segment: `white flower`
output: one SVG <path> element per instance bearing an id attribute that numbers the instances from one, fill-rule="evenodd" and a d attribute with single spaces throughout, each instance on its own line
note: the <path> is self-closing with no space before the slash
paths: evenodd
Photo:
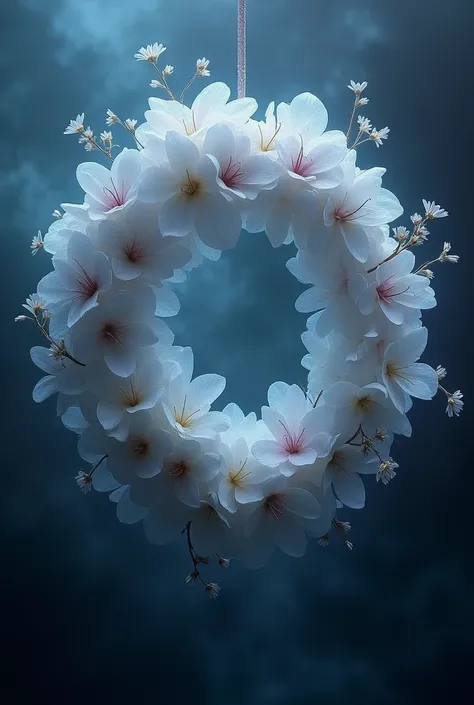
<path id="1" fill-rule="evenodd" d="M 210 71 L 207 70 L 208 64 L 209 66 L 210 61 L 204 57 L 202 58 L 197 60 L 196 63 L 196 71 L 198 75 L 202 77 L 206 77 L 210 76 Z"/>
<path id="2" fill-rule="evenodd" d="M 455 263 L 459 261 L 459 255 L 452 255 L 448 254 L 451 249 L 451 245 L 449 242 L 445 242 L 443 248 L 442 252 L 438 260 L 442 263 L 446 262 Z"/>
<path id="3" fill-rule="evenodd" d="M 436 369 L 437 377 L 438 375 L 438 380 L 440 381 L 446 377 L 447 375 L 447 369 L 440 365 L 438 365 Z"/>
<path id="4" fill-rule="evenodd" d="M 417 273 L 431 280 L 434 278 L 434 273 L 432 270 L 425 268 L 421 270 Z"/>
<path id="5" fill-rule="evenodd" d="M 261 468 L 250 454 L 249 448 L 244 438 L 240 438 L 231 445 L 220 444 L 219 451 L 223 459 L 218 490 L 219 501 L 226 510 L 232 513 L 237 511 L 239 504 L 246 504 L 256 501 L 261 500 L 263 496 L 261 486 L 262 481 L 267 479 L 268 475 L 263 473 Z"/>
<path id="6" fill-rule="evenodd" d="M 270 386 L 268 394 L 269 406 L 262 407 L 262 419 L 275 439 L 257 441 L 252 447 L 252 453 L 259 462 L 271 468 L 280 466 L 281 473 L 288 476 L 293 475 L 299 466 L 312 464 L 319 457 L 327 455 L 332 444 L 332 438 L 327 431 L 331 423 L 331 411 L 326 408 L 314 408 L 298 385 L 289 386 L 282 382 L 277 382 Z"/>
<path id="7" fill-rule="evenodd" d="M 142 169 L 142 163 L 139 151 L 128 149 L 123 149 L 113 162 L 110 170 L 100 164 L 93 162 L 88 162 L 80 164 L 77 169 L 77 180 L 86 194 L 84 203 L 91 220 L 99 220 L 111 214 L 116 213 L 125 208 L 134 201 L 137 181 Z M 67 203 L 63 207 L 70 212 L 74 212 Z"/>
<path id="8" fill-rule="evenodd" d="M 108 109 L 107 110 L 106 115 L 107 115 L 106 119 L 106 123 L 107 125 L 111 125 L 116 123 L 120 121 L 118 117 L 112 110 Z"/>
<path id="9" fill-rule="evenodd" d="M 214 453 L 203 452 L 201 445 L 197 440 L 180 439 L 173 450 L 165 459 L 162 472 L 163 490 L 165 494 L 171 490 L 179 501 L 187 506 L 199 508 L 201 504 L 201 494 L 199 486 L 202 482 L 204 486 L 217 475 L 221 461 L 220 456 Z"/>
<path id="10" fill-rule="evenodd" d="M 139 61 L 148 61 L 151 63 L 155 63 L 159 57 L 166 49 L 161 43 L 159 44 L 155 42 L 155 43 L 146 47 L 141 47 L 138 52 L 133 56 Z"/>
<path id="11" fill-rule="evenodd" d="M 343 176 L 343 171 L 338 167 L 346 156 L 347 152 L 346 138 L 342 132 L 332 132 L 331 138 L 323 136 L 319 139 L 314 139 L 309 146 L 305 143 L 302 137 L 291 135 L 277 140 L 277 149 L 280 160 L 292 178 L 298 179 L 308 182 L 316 189 L 330 189 L 341 183 Z"/>
<path id="12" fill-rule="evenodd" d="M 426 346 L 427 340 L 427 328 L 421 327 L 407 334 L 404 338 L 397 342 L 390 343 L 386 349 L 382 366 L 382 380 L 396 408 L 403 414 L 409 408 L 410 396 L 422 399 L 431 399 L 436 393 L 438 389 L 438 378 L 435 370 L 426 364 L 417 362 Z"/>
<path id="13" fill-rule="evenodd" d="M 162 207 L 158 218 L 162 234 L 184 236 L 195 230 L 200 238 L 206 245 L 219 249 L 229 249 L 235 247 L 241 231 L 242 223 L 240 213 L 234 206 L 221 192 L 218 186 L 218 170 L 215 162 L 206 154 L 201 156 L 198 148 L 191 139 L 175 131 L 169 131 L 165 138 L 165 147 L 169 166 L 153 167 L 146 170 L 141 177 L 138 196 L 142 202 L 149 203 L 161 201 Z"/>
<path id="14" fill-rule="evenodd" d="M 43 247 L 43 240 L 42 235 L 40 230 L 39 229 L 37 235 L 32 238 L 31 246 L 30 246 L 32 251 L 31 254 L 34 255 Z"/>
<path id="15" fill-rule="evenodd" d="M 100 369 L 94 384 L 94 391 L 98 395 L 97 418 L 106 431 L 113 431 L 113 435 L 117 438 L 127 437 L 132 415 L 143 410 L 153 409 L 164 391 L 164 386 L 165 381 L 162 368 L 155 348 L 146 348 L 138 353 L 136 370 L 127 378 L 118 377 Z"/>
<path id="16" fill-rule="evenodd" d="M 365 97 L 361 97 L 356 100 L 356 106 L 358 107 L 366 105 L 369 103 L 369 99 Z"/>
<path id="17" fill-rule="evenodd" d="M 410 234 L 410 231 L 404 226 L 398 226 L 394 228 L 393 229 L 394 237 L 397 241 L 398 242 L 402 242 L 406 240 Z"/>
<path id="18" fill-rule="evenodd" d="M 448 417 L 452 418 L 453 415 L 458 416 L 462 410 L 465 403 L 462 401 L 463 395 L 459 389 L 452 394 L 448 396 L 448 404 L 446 410 Z"/>
<path id="19" fill-rule="evenodd" d="M 204 141 L 203 150 L 205 154 L 211 157 L 218 171 L 217 180 L 222 193 L 229 197 L 235 196 L 239 199 L 249 198 L 254 200 L 262 190 L 271 189 L 276 183 L 281 173 L 281 169 L 274 161 L 263 154 L 251 155 L 251 145 L 250 140 L 246 135 L 236 134 L 226 124 L 220 123 L 209 128 Z"/>
<path id="20" fill-rule="evenodd" d="M 38 293 L 34 293 L 27 297 L 25 304 L 22 304 L 23 307 L 34 315 L 42 313 L 46 310 L 46 302 Z"/>
<path id="21" fill-rule="evenodd" d="M 368 457 L 362 453 L 360 447 L 344 444 L 339 439 L 323 473 L 323 486 L 326 490 L 332 484 L 335 494 L 342 504 L 354 509 L 361 509 L 365 503 L 365 487 L 359 474 L 376 474 L 376 458 Z"/>
<path id="22" fill-rule="evenodd" d="M 98 298 L 100 293 L 105 291 L 110 287 L 112 280 L 112 274 L 109 261 L 105 254 L 97 251 L 89 238 L 78 232 L 73 234 L 68 243 L 66 260 L 57 257 L 53 258 L 54 271 L 42 278 L 38 285 L 38 292 L 45 300 L 49 309 L 54 310 L 60 309 L 67 313 L 67 325 L 71 327 L 88 311 L 98 305 Z"/>
<path id="23" fill-rule="evenodd" d="M 423 219 L 421 215 L 417 213 L 414 213 L 414 214 L 410 216 L 410 218 L 413 224 L 416 226 L 420 225 L 422 223 Z"/>
<path id="24" fill-rule="evenodd" d="M 380 168 L 373 168 L 356 174 L 354 162 L 346 162 L 346 178 L 331 194 L 324 210 L 324 224 L 333 230 L 341 232 L 347 247 L 353 256 L 361 262 L 366 262 L 369 254 L 369 239 L 366 228 L 385 224 L 390 222 L 401 215 L 403 210 L 397 198 L 390 192 L 381 187 L 382 174 L 386 171 Z"/>
<path id="25" fill-rule="evenodd" d="M 109 131 L 104 131 L 100 134 L 100 138 L 103 143 L 107 143 L 107 142 L 111 143 L 113 138 L 112 135 L 113 134 Z"/>
<path id="26" fill-rule="evenodd" d="M 387 460 L 381 462 L 377 471 L 376 478 L 377 483 L 380 479 L 385 486 L 396 476 L 395 468 L 399 467 L 398 463 L 394 462 L 392 458 L 388 458 Z"/>
<path id="27" fill-rule="evenodd" d="M 357 95 L 359 95 L 364 91 L 368 84 L 367 81 L 359 82 L 355 83 L 352 79 L 347 87 L 351 90 Z"/>
<path id="28" fill-rule="evenodd" d="M 124 124 L 129 131 L 134 132 L 137 124 L 137 120 L 136 119 L 132 119 L 128 118 L 124 121 Z"/>
<path id="29" fill-rule="evenodd" d="M 398 411 L 390 400 L 384 387 L 377 383 L 359 386 L 347 381 L 337 381 L 324 391 L 323 398 L 328 404 L 338 408 L 338 422 L 344 425 L 348 437 L 356 433 L 360 426 L 364 429 L 364 433 L 370 437 L 374 436 L 380 427 L 390 428 L 392 432 L 411 436 L 411 425 L 406 416 Z"/>
<path id="30" fill-rule="evenodd" d="M 33 399 L 36 403 L 40 403 L 57 392 L 68 395 L 76 395 L 82 393 L 86 388 L 85 368 L 78 365 L 66 358 L 55 354 L 55 350 L 39 346 L 33 346 L 30 351 L 30 355 L 34 364 L 47 374 L 41 378 L 35 386 L 32 393 Z"/>
<path id="31" fill-rule="evenodd" d="M 191 253 L 174 237 L 163 237 L 158 227 L 158 216 L 156 207 L 148 205 L 134 203 L 126 212 L 124 218 L 118 221 L 105 219 L 100 222 L 98 230 L 98 243 L 101 250 L 109 257 L 114 274 L 119 280 L 126 281 L 139 279 L 159 286 L 164 279 L 172 277 L 175 271 L 188 263 L 191 258 Z"/>
<path id="32" fill-rule="evenodd" d="M 383 140 L 387 140 L 390 129 L 391 128 L 385 127 L 380 130 L 378 130 L 374 127 L 371 132 L 369 136 L 371 140 L 375 142 L 377 147 L 382 146 Z"/>
<path id="33" fill-rule="evenodd" d="M 174 68 L 172 65 L 166 65 L 164 69 L 163 70 L 163 74 L 166 76 L 173 74 Z"/>
<path id="34" fill-rule="evenodd" d="M 77 484 L 81 491 L 85 494 L 89 493 L 92 489 L 92 478 L 91 474 L 83 471 L 79 471 L 75 478 Z"/>
<path id="35" fill-rule="evenodd" d="M 156 98 L 149 98 L 150 110 L 145 113 L 147 125 L 142 128 L 146 131 L 151 130 L 157 136 L 164 138 L 167 132 L 171 130 L 177 131 L 184 135 L 197 137 L 210 126 L 219 122 L 230 121 L 237 126 L 244 126 L 257 109 L 257 102 L 251 98 L 242 98 L 228 102 L 231 92 L 228 86 L 223 83 L 217 82 L 209 85 L 194 99 L 191 108 L 178 102 Z"/>
<path id="36" fill-rule="evenodd" d="M 73 119 L 70 120 L 70 124 L 65 128 L 64 134 L 73 134 L 78 133 L 80 134 L 84 132 L 84 113 L 78 114 L 75 120 Z"/>
<path id="37" fill-rule="evenodd" d="M 137 358 L 139 348 L 153 345 L 157 342 L 172 343 L 173 337 L 167 325 L 162 321 L 154 316 L 155 302 L 152 290 L 145 288 L 133 293 L 120 292 L 101 301 L 100 305 L 92 309 L 78 321 L 72 330 L 74 344 L 79 359 L 87 363 L 103 359 L 110 371 L 121 377 L 128 377 L 136 370 Z"/>
<path id="38" fill-rule="evenodd" d="M 433 289 L 429 285 L 427 279 L 412 273 L 415 263 L 415 256 L 406 249 L 394 258 L 378 267 L 375 273 L 375 281 L 358 297 L 358 304 L 362 315 L 371 315 L 377 305 L 389 320 L 396 325 L 402 324 L 405 320 L 407 309 L 430 309 L 436 305 Z"/>
<path id="39" fill-rule="evenodd" d="M 62 219 L 63 215 L 58 209 L 55 209 L 52 213 L 53 217 L 57 219 Z"/>
<path id="40" fill-rule="evenodd" d="M 191 381 L 191 376 L 188 368 L 170 381 L 168 390 L 162 401 L 164 410 L 170 425 L 181 436 L 187 438 L 204 438 L 215 439 L 220 431 L 225 431 L 229 426 L 229 419 L 222 412 L 210 411 L 211 405 L 223 391 L 225 386 L 225 378 L 215 374 L 204 374 Z"/>
<path id="41" fill-rule="evenodd" d="M 422 198 L 423 205 L 425 209 L 425 216 L 429 219 L 443 218 L 448 216 L 448 212 L 443 209 L 433 201 L 428 201 Z"/>
<path id="42" fill-rule="evenodd" d="M 315 520 L 321 513 L 321 508 L 314 495 L 307 490 L 297 487 L 289 487 L 287 478 L 280 476 L 266 481 L 263 489 L 264 495 L 262 500 L 256 504 L 252 511 L 246 519 L 244 530 L 247 540 L 242 543 L 242 559 L 249 568 L 258 568 L 268 562 L 276 546 L 286 554 L 295 557 L 301 556 L 306 552 L 307 538 L 303 527 L 305 520 Z"/>
<path id="43" fill-rule="evenodd" d="M 156 79 L 152 79 L 149 85 L 153 88 L 163 88 L 165 87 L 163 83 Z"/>
<path id="44" fill-rule="evenodd" d="M 363 133 L 369 133 L 372 127 L 371 123 L 369 119 L 359 115 L 357 119 L 358 125 L 359 127 L 359 131 Z"/>

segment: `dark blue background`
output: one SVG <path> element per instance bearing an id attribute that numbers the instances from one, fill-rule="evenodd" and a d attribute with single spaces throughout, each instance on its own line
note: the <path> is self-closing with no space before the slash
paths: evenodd
<path id="1" fill-rule="evenodd" d="M 267 568 L 253 574 L 234 562 L 228 571 L 208 569 L 224 588 L 217 602 L 208 600 L 199 589 L 183 584 L 189 567 L 184 544 L 158 549 L 146 543 L 140 526 L 120 526 L 105 495 L 82 496 L 73 480 L 79 466 L 74 439 L 54 416 L 54 402 L 34 406 L 30 392 L 39 374 L 28 358 L 29 346 L 41 343 L 30 325 L 12 324 L 22 302 L 50 266 L 44 252 L 31 259 L 28 244 L 38 228 L 46 230 L 54 207 L 81 197 L 74 175 L 76 164 L 88 157 L 72 138 L 61 135 L 70 118 L 85 110 L 87 123 L 100 133 L 106 108 L 140 121 L 150 90 L 151 68 L 132 59 L 139 47 L 155 40 L 169 47 L 162 59 L 176 66 L 174 85 L 182 86 L 199 55 L 211 58 L 212 79 L 235 83 L 235 0 L 20 0 L 2 3 L 0 173 L 2 228 L 2 369 L 1 566 L 0 691 L 9 703 L 171 703 L 300 705 L 314 703 L 365 705 L 444 703 L 471 687 L 472 635 L 472 416 L 468 408 L 458 421 L 446 419 L 444 398 L 416 404 L 411 416 L 415 432 L 413 440 L 397 440 L 393 452 L 401 467 L 389 488 L 369 482 L 367 509 L 340 514 L 353 522 L 353 553 L 335 543 L 325 550 L 312 543 L 305 557 L 296 561 L 278 554 Z M 462 258 L 459 266 L 439 266 L 434 283 L 440 305 L 424 317 L 431 334 L 425 361 L 448 367 L 447 386 L 468 393 L 472 378 L 472 268 L 472 2 L 463 0 L 248 0 L 248 91 L 263 107 L 271 100 L 288 100 L 305 89 L 318 94 L 329 108 L 331 127 L 344 128 L 351 108 L 348 80 L 368 80 L 370 103 L 363 111 L 379 128 L 387 124 L 393 129 L 383 150 L 367 144 L 361 149 L 360 164 L 388 166 L 385 184 L 396 192 L 409 214 L 421 208 L 421 197 L 434 199 L 450 212 L 449 219 L 435 223 L 423 255 L 437 255 L 445 238 Z M 278 379 L 303 383 L 301 332 L 305 319 L 292 308 L 301 287 L 283 267 L 293 248 L 272 249 L 262 236 L 243 235 L 236 250 L 194 272 L 182 292 L 182 311 L 174 326 L 178 343 L 194 346 L 197 372 L 224 373 L 228 381 L 222 404 L 235 400 L 247 412 L 263 405 L 268 385 Z M 126 136 L 116 131 L 116 138 L 125 146 Z"/>

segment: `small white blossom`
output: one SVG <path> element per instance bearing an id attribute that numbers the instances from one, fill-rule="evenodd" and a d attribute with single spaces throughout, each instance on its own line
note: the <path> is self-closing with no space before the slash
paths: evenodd
<path id="1" fill-rule="evenodd" d="M 217 598 L 221 590 L 220 586 L 216 583 L 207 583 L 205 589 L 210 598 Z"/>
<path id="2" fill-rule="evenodd" d="M 226 569 L 229 568 L 230 564 L 230 559 L 224 558 L 220 556 L 218 556 L 218 565 Z"/>
<path id="3" fill-rule="evenodd" d="M 106 124 L 109 125 L 119 122 L 119 120 L 118 116 L 113 113 L 114 112 L 109 109 L 107 109 L 107 113 Z"/>
<path id="4" fill-rule="evenodd" d="M 354 92 L 356 96 L 358 96 L 364 91 L 368 84 L 366 81 L 360 82 L 355 82 L 351 80 L 347 87 Z"/>
<path id="5" fill-rule="evenodd" d="M 90 492 L 92 488 L 92 477 L 91 473 L 87 473 L 83 471 L 79 471 L 75 478 L 76 482 L 78 486 L 85 495 Z"/>
<path id="6" fill-rule="evenodd" d="M 124 121 L 124 124 L 129 131 L 134 132 L 137 124 L 137 120 L 136 119 L 132 119 L 128 118 Z"/>
<path id="7" fill-rule="evenodd" d="M 149 83 L 150 87 L 155 88 L 164 88 L 164 84 L 159 81 L 155 79 L 154 79 Z"/>
<path id="8" fill-rule="evenodd" d="M 141 47 L 138 52 L 133 56 L 139 61 L 147 61 L 151 63 L 155 63 L 159 57 L 166 49 L 161 43 L 159 44 L 155 42 L 155 43 L 146 47 Z"/>
<path id="9" fill-rule="evenodd" d="M 185 579 L 185 582 L 188 584 L 195 582 L 199 577 L 199 574 L 197 570 L 194 570 L 188 574 Z"/>
<path id="10" fill-rule="evenodd" d="M 443 250 L 438 260 L 442 263 L 446 262 L 455 263 L 459 261 L 459 255 L 452 255 L 448 254 L 451 249 L 451 244 L 448 242 L 444 242 Z"/>
<path id="11" fill-rule="evenodd" d="M 103 143 L 107 143 L 107 142 L 111 143 L 112 141 L 112 133 L 109 131 L 104 131 L 100 134 L 100 138 Z"/>
<path id="12" fill-rule="evenodd" d="M 447 217 L 449 213 L 442 208 L 433 201 L 428 201 L 422 198 L 423 205 L 425 209 L 425 214 L 427 218 L 432 219 Z"/>
<path id="13" fill-rule="evenodd" d="M 32 253 L 30 254 L 35 255 L 43 246 L 43 240 L 42 235 L 40 230 L 38 230 L 38 233 L 32 239 L 31 245 L 30 245 Z"/>
<path id="14" fill-rule="evenodd" d="M 18 315 L 20 316 L 16 316 L 14 320 L 16 322 L 23 322 L 27 320 L 29 320 L 28 316 L 24 315 Z"/>
<path id="15" fill-rule="evenodd" d="M 464 402 L 462 401 L 463 395 L 459 389 L 452 394 L 448 396 L 448 404 L 446 410 L 447 415 L 451 418 L 455 415 L 455 416 L 459 416 L 460 412 L 463 410 Z"/>
<path id="16" fill-rule="evenodd" d="M 431 270 L 427 268 L 425 268 L 421 270 L 417 273 L 419 274 L 426 277 L 426 278 L 430 279 L 430 280 L 434 278 L 434 272 Z"/>
<path id="17" fill-rule="evenodd" d="M 82 133 L 84 130 L 84 124 L 83 126 L 85 114 L 83 113 L 77 115 L 76 119 L 71 119 L 69 125 L 65 128 L 64 134 L 69 134 Z"/>
<path id="18" fill-rule="evenodd" d="M 321 547 L 326 547 L 329 545 L 330 541 L 329 535 L 328 534 L 324 534 L 318 541 L 318 545 L 323 546 Z"/>
<path id="19" fill-rule="evenodd" d="M 347 548 L 351 551 L 353 550 L 354 546 L 354 544 L 350 541 L 349 540 L 345 540 L 345 542 L 344 542 Z"/>
<path id="20" fill-rule="evenodd" d="M 367 105 L 369 101 L 369 99 L 365 97 L 361 97 L 357 99 L 356 103 L 356 107 Z"/>
<path id="21" fill-rule="evenodd" d="M 46 307 L 45 301 L 36 293 L 35 293 L 26 298 L 26 304 L 22 304 L 22 306 L 34 315 L 36 315 L 44 311 Z"/>
<path id="22" fill-rule="evenodd" d="M 208 64 L 209 66 L 210 61 L 204 57 L 202 59 L 198 59 L 196 62 L 196 70 L 198 75 L 203 77 L 207 77 L 210 76 L 210 71 L 207 70 Z"/>
<path id="23" fill-rule="evenodd" d="M 439 365 L 438 365 L 436 369 L 437 377 L 438 375 L 438 380 L 440 381 L 446 377 L 447 373 L 447 371 L 443 366 Z"/>
<path id="24" fill-rule="evenodd" d="M 388 459 L 380 463 L 379 469 L 377 472 L 376 477 L 377 483 L 380 479 L 385 486 L 396 476 L 395 468 L 398 468 L 399 466 L 392 458 L 388 458 Z"/>
<path id="25" fill-rule="evenodd" d="M 414 214 L 410 216 L 410 218 L 412 222 L 415 226 L 418 225 L 419 225 L 422 223 L 423 219 L 421 215 L 417 213 L 414 213 Z"/>
<path id="26" fill-rule="evenodd" d="M 409 235 L 410 234 L 408 230 L 405 226 L 399 226 L 392 229 L 394 234 L 394 238 L 399 242 L 403 242 Z"/>
<path id="27" fill-rule="evenodd" d="M 53 217 L 59 220 L 60 219 L 64 216 L 63 215 L 58 209 L 55 209 L 52 213 Z"/>
<path id="28" fill-rule="evenodd" d="M 359 127 L 359 131 L 363 133 L 369 133 L 372 127 L 372 125 L 369 119 L 359 115 L 357 119 L 357 120 Z"/>
<path id="29" fill-rule="evenodd" d="M 385 127 L 380 130 L 376 130 L 375 126 L 370 134 L 370 139 L 374 141 L 377 147 L 382 146 L 383 142 L 382 141 L 388 139 L 388 134 L 391 128 Z"/>
<path id="30" fill-rule="evenodd" d="M 170 75 L 173 73 L 174 69 L 174 67 L 170 65 L 166 65 L 163 71 L 163 74 L 166 76 Z"/>

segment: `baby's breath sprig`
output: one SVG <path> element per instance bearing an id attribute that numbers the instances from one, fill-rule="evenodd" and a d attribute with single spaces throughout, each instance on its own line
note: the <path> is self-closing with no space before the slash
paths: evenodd
<path id="1" fill-rule="evenodd" d="M 106 116 L 106 125 L 110 126 L 114 124 L 118 124 L 126 130 L 131 136 L 134 140 L 136 144 L 139 149 L 143 149 L 143 145 L 136 136 L 136 130 L 137 120 L 130 118 L 123 120 L 111 110 L 107 108 Z M 110 133 L 102 133 L 105 134 L 112 134 Z"/>
<path id="2" fill-rule="evenodd" d="M 379 130 L 373 127 L 369 119 L 359 115 L 357 119 L 358 127 L 358 134 L 350 149 L 354 149 L 367 141 L 374 141 L 377 147 L 383 146 L 383 140 L 387 140 L 390 130 L 387 126 Z M 348 145 L 355 115 L 358 109 L 368 103 L 370 99 L 360 96 L 368 85 L 366 81 L 359 83 L 351 80 L 348 87 L 354 93 L 355 97 L 348 129 L 346 135 Z"/>
<path id="3" fill-rule="evenodd" d="M 105 454 L 95 465 L 89 472 L 87 472 L 80 470 L 75 477 L 76 483 L 83 493 L 85 494 L 89 493 L 92 489 L 92 483 L 93 475 L 95 471 L 109 455 Z"/>
<path id="4" fill-rule="evenodd" d="M 397 246 L 393 252 L 383 260 L 373 267 L 367 270 L 367 273 L 371 273 L 383 264 L 391 260 L 405 250 L 424 244 L 428 238 L 429 232 L 426 227 L 426 223 L 431 220 L 443 218 L 448 216 L 448 212 L 442 208 L 433 201 L 422 200 L 425 211 L 425 216 L 415 213 L 410 218 L 413 225 L 412 231 L 403 226 L 399 226 L 393 229 L 394 237 L 397 242 Z M 415 272 L 431 279 L 435 275 L 426 267 L 436 262 L 446 262 L 457 263 L 459 259 L 459 255 L 448 255 L 451 248 L 450 243 L 445 242 L 441 254 L 436 258 L 426 262 L 419 267 Z"/>
<path id="5" fill-rule="evenodd" d="M 359 446 L 361 452 L 365 455 L 372 452 L 376 455 L 379 461 L 379 468 L 376 474 L 376 478 L 377 482 L 381 481 L 386 486 L 396 475 L 395 469 L 400 466 L 391 457 L 385 458 L 380 453 L 375 444 L 378 442 L 383 442 L 387 436 L 385 429 L 377 428 L 374 436 L 370 437 L 366 434 L 361 425 L 358 430 L 347 442 L 348 445 Z M 360 435 L 360 441 L 355 443 L 355 439 Z"/>
<path id="6" fill-rule="evenodd" d="M 450 392 L 443 386 L 439 383 L 447 376 L 447 370 L 443 366 L 439 365 L 437 366 L 436 371 L 438 378 L 438 388 L 446 395 L 447 401 L 446 413 L 450 419 L 454 416 L 458 417 L 463 409 L 464 403 L 462 400 L 463 396 L 461 389 L 454 392 Z"/>
<path id="7" fill-rule="evenodd" d="M 101 146 L 94 136 L 93 130 L 89 127 L 85 130 L 84 123 L 84 113 L 77 115 L 76 119 L 71 119 L 69 124 L 66 128 L 64 132 L 65 135 L 74 134 L 80 135 L 78 139 L 79 143 L 83 143 L 86 151 L 92 151 L 97 150 L 106 156 L 109 160 L 113 161 L 111 139 L 110 144 L 106 141 L 102 140 L 103 146 Z"/>
<path id="8" fill-rule="evenodd" d="M 29 320 L 33 321 L 47 340 L 50 345 L 50 351 L 52 356 L 58 358 L 66 358 L 78 365 L 85 367 L 85 363 L 80 362 L 73 356 L 68 351 L 63 340 L 56 341 L 51 338 L 47 329 L 50 319 L 50 315 L 46 308 L 45 303 L 38 294 L 32 294 L 26 299 L 26 303 L 21 305 L 32 315 L 20 315 L 15 318 L 15 322 L 23 322 Z"/>
<path id="9" fill-rule="evenodd" d="M 186 583 L 193 583 L 197 581 L 201 582 L 204 586 L 206 592 L 210 598 L 216 598 L 219 594 L 221 590 L 220 586 L 216 583 L 205 581 L 202 577 L 199 568 L 199 564 L 208 564 L 210 560 L 206 557 L 199 556 L 194 549 L 191 538 L 191 521 L 189 521 L 181 533 L 187 534 L 186 535 L 188 549 L 193 565 L 193 569 L 186 577 Z M 216 554 L 220 566 L 227 568 L 230 561 Z"/>
<path id="10" fill-rule="evenodd" d="M 164 89 L 171 100 L 175 101 L 176 99 L 168 83 L 167 79 L 174 71 L 174 67 L 168 64 L 162 70 L 158 65 L 158 58 L 166 51 L 166 47 L 162 44 L 155 43 L 142 48 L 134 55 L 137 61 L 145 61 L 149 63 L 158 75 L 160 79 L 153 79 L 150 83 L 151 87 L 157 89 Z M 208 68 L 210 61 L 204 57 L 197 59 L 195 72 L 184 88 L 180 95 L 179 101 L 183 103 L 186 92 L 198 77 L 209 77 L 210 75 Z"/>

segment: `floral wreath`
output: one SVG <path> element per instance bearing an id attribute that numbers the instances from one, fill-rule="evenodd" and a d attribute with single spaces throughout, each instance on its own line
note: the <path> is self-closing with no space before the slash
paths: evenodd
<path id="1" fill-rule="evenodd" d="M 412 249 L 427 241 L 427 223 L 448 215 L 438 204 L 424 200 L 424 215 L 413 214 L 410 227 L 388 227 L 404 211 L 394 194 L 382 187 L 383 168 L 360 169 L 356 165 L 357 149 L 366 141 L 381 146 L 390 129 L 376 130 L 366 117 L 357 116 L 357 135 L 351 144 L 351 133 L 367 82 L 348 84 L 355 99 L 348 131 L 327 130 L 328 114 L 320 99 L 307 92 L 288 103 L 270 104 L 263 121 L 253 119 L 258 103 L 245 96 L 229 102 L 230 90 L 224 83 L 209 84 L 187 108 L 183 95 L 195 79 L 209 75 L 209 60 L 198 59 L 195 73 L 178 100 L 168 85 L 174 67 L 158 65 L 165 46 L 154 44 L 140 49 L 135 58 L 149 63 L 158 76 L 150 85 L 167 93 L 169 99 L 151 98 L 143 125 L 107 110 L 107 125 L 122 127 L 136 144 L 117 153 L 110 130 L 97 137 L 84 123 L 84 113 L 71 121 L 64 134 L 76 134 L 87 151 L 99 151 L 111 162 L 110 169 L 92 161 L 78 165 L 77 178 L 86 195 L 82 204 L 64 204 L 43 239 L 40 231 L 32 243 L 32 255 L 42 248 L 52 255 L 53 271 L 42 278 L 17 320 L 34 320 L 50 346 L 31 348 L 32 361 L 47 374 L 37 382 L 32 395 L 37 403 L 57 393 L 57 412 L 65 426 L 77 434 L 80 457 L 92 467 L 75 477 L 81 489 L 109 492 L 121 523 L 142 522 L 147 539 L 160 546 L 185 534 L 193 566 L 186 581 L 202 583 L 211 598 L 218 595 L 220 586 L 203 578 L 200 567 L 213 556 L 223 568 L 229 565 L 228 555 L 239 557 L 252 569 L 266 564 L 276 546 L 290 556 L 303 556 L 309 535 L 325 546 L 333 529 L 351 550 L 354 546 L 345 536 L 351 524 L 336 517 L 339 508 L 362 509 L 365 499 L 363 476 L 373 475 L 385 485 L 395 477 L 397 465 L 390 453 L 394 434 L 412 435 L 407 414 L 414 398 L 430 399 L 440 390 L 447 395 L 447 416 L 458 415 L 463 405 L 461 392 L 450 393 L 440 383 L 447 371 L 418 362 L 427 344 L 427 329 L 421 324 L 421 310 L 436 306 L 430 264 L 458 261 L 446 242 L 439 256 L 417 267 Z M 242 228 L 251 233 L 265 232 L 274 248 L 294 242 L 297 254 L 287 261 L 288 270 L 307 287 L 296 301 L 296 310 L 310 314 L 302 339 L 308 351 L 301 363 L 309 371 L 307 390 L 278 380 L 270 386 L 260 420 L 231 403 L 221 411 L 210 409 L 225 387 L 224 377 L 210 373 L 193 378 L 192 348 L 175 346 L 166 319 L 179 313 L 179 300 L 172 289 L 206 258 L 217 261 L 222 250 L 235 248 Z"/>

